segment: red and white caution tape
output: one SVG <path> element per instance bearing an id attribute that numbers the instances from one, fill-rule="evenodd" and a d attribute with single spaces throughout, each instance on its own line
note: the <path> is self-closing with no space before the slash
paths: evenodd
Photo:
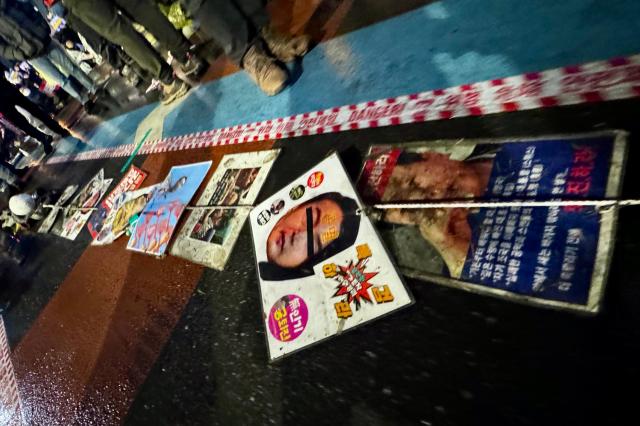
<path id="1" fill-rule="evenodd" d="M 429 121 L 534 109 L 640 97 L 640 54 L 606 61 L 594 62 L 579 66 L 572 66 L 482 82 L 334 108 L 285 117 L 146 142 L 138 154 L 151 154 L 172 151 L 286 138 Z M 47 164 L 79 160 L 87 160 L 128 156 L 134 151 L 134 143 L 111 148 L 97 149 L 76 154 L 52 157 Z"/>

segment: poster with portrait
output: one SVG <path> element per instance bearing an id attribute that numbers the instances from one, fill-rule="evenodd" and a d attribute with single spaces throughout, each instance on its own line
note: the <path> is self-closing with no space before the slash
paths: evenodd
<path id="1" fill-rule="evenodd" d="M 92 213 L 93 209 L 105 194 L 113 179 L 104 179 L 104 170 L 101 169 L 76 196 L 65 211 L 63 224 L 57 235 L 70 240 L 75 240 Z"/>
<path id="2" fill-rule="evenodd" d="M 383 211 L 381 232 L 401 269 L 408 275 L 443 284 L 532 304 L 596 313 L 601 303 L 613 242 L 617 208 L 602 210 L 592 207 L 559 206 L 545 207 L 514 206 L 501 208 L 391 209 Z M 393 146 L 372 146 L 366 160 L 358 187 L 366 202 L 371 203 L 458 200 L 470 199 L 488 201 L 599 199 L 618 197 L 626 152 L 626 134 L 622 132 L 604 132 L 578 135 L 511 139 L 435 141 Z"/>
<path id="3" fill-rule="evenodd" d="M 338 155 L 334 153 L 297 179 L 256 207 L 249 215 L 256 257 L 264 320 L 270 359 L 274 360 L 414 303 L 412 297 L 406 288 L 369 218 L 361 211 L 362 205 Z"/>
<path id="4" fill-rule="evenodd" d="M 40 225 L 37 232 L 40 233 L 48 233 L 51 229 L 55 222 L 61 210 L 60 207 L 64 206 L 77 190 L 79 186 L 77 185 L 68 185 L 65 189 L 56 202 Z"/>
<path id="5" fill-rule="evenodd" d="M 219 166 L 211 178 L 204 192 L 197 203 L 198 206 L 250 206 L 246 208 L 228 209 L 218 207 L 195 210 L 190 214 L 171 248 L 171 254 L 181 257 L 214 269 L 223 269 L 232 251 L 240 232 L 259 193 L 280 151 L 276 150 L 268 150 L 227 155 L 223 157 Z"/>
<path id="6" fill-rule="evenodd" d="M 130 238 L 128 242 L 127 249 L 157 256 L 163 255 L 166 251 L 179 220 L 182 214 L 207 174 L 212 162 L 206 162 L 196 163 L 172 167 L 169 173 L 163 182 L 157 186 L 149 196 L 148 201 L 142 211 Z"/>
<path id="7" fill-rule="evenodd" d="M 87 228 L 93 239 L 95 240 L 102 228 L 105 220 L 112 209 L 115 202 L 118 197 L 125 192 L 134 190 L 140 187 L 147 175 L 144 171 L 132 165 L 128 170 L 125 175 L 116 186 L 100 203 L 88 221 Z"/>
<path id="8" fill-rule="evenodd" d="M 102 224 L 100 232 L 96 236 L 91 244 L 94 245 L 105 245 L 110 244 L 116 240 L 125 233 L 130 226 L 134 226 L 132 223 L 145 207 L 154 191 L 159 188 L 160 184 L 158 184 L 132 191 L 128 191 L 120 194 L 113 202 L 112 206 Z"/>

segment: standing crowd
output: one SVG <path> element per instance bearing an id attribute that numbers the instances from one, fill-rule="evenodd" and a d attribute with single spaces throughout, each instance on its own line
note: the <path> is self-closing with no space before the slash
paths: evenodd
<path id="1" fill-rule="evenodd" d="M 70 133 L 55 120 L 56 113 L 73 98 L 90 112 L 96 103 L 109 103 L 111 96 L 107 87 L 111 75 L 118 74 L 133 87 L 145 92 L 159 88 L 161 102 L 168 104 L 184 96 L 208 69 L 206 46 L 213 44 L 244 71 L 266 95 L 276 95 L 286 86 L 289 76 L 284 64 L 304 55 L 308 51 L 310 40 L 308 36 L 293 37 L 277 32 L 270 26 L 264 0 L 0 0 L 0 131 L 0 183 L 15 183 L 15 157 L 30 140 L 39 141 L 46 155 L 53 150 L 53 141 Z"/>

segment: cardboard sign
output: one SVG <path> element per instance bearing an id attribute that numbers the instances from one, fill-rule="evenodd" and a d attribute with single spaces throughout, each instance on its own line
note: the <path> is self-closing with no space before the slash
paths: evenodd
<path id="1" fill-rule="evenodd" d="M 104 220 L 100 231 L 91 244 L 94 245 L 105 245 L 110 244 L 116 240 L 125 233 L 133 217 L 141 213 L 148 202 L 152 194 L 161 185 L 153 185 L 135 191 L 125 192 L 119 195 L 115 200 L 112 207 L 107 216 Z"/>
<path id="2" fill-rule="evenodd" d="M 255 250 L 267 340 L 270 358 L 276 359 L 404 307 L 412 303 L 412 297 L 405 287 L 370 220 L 361 210 L 362 205 L 337 155 L 333 154 L 303 175 L 256 207 L 250 214 L 250 220 Z"/>
<path id="3" fill-rule="evenodd" d="M 392 225 L 382 232 L 404 273 L 436 282 L 534 304 L 592 312 L 597 312 L 602 298 L 613 240 L 617 208 L 602 210 L 592 207 L 557 206 L 553 207 L 458 208 L 436 209 L 385 209 L 383 220 Z M 360 192 L 368 203 L 473 199 L 493 201 L 614 198 L 618 196 L 626 148 L 626 134 L 617 132 L 524 139 L 434 141 L 394 146 L 373 146 L 368 155 L 359 184 Z"/>
<path id="4" fill-rule="evenodd" d="M 148 202 L 141 213 L 128 243 L 128 249 L 158 256 L 163 255 L 167 248 L 180 218 L 186 207 L 202 182 L 211 166 L 212 161 L 172 167 L 167 177 L 151 194 Z"/>
<path id="5" fill-rule="evenodd" d="M 215 269 L 223 269 L 231 253 L 251 208 L 237 209 L 212 208 L 192 211 L 171 249 L 172 254 Z M 253 205 L 279 153 L 279 149 L 264 151 L 225 155 L 197 203 L 198 206 L 215 205 L 241 206 Z"/>
<path id="6" fill-rule="evenodd" d="M 125 175 L 112 191 L 105 197 L 91 217 L 87 225 L 87 228 L 94 241 L 102 229 L 105 220 L 113 208 L 115 202 L 124 192 L 133 191 L 139 188 L 144 180 L 148 176 L 145 172 L 135 166 L 131 166 Z"/>
<path id="7" fill-rule="evenodd" d="M 52 208 L 40 225 L 37 232 L 40 233 L 48 233 L 51 229 L 55 222 L 61 209 L 57 208 Z M 56 207 L 63 207 L 75 192 L 78 188 L 78 185 L 71 185 L 66 187 L 55 204 Z"/>
<path id="8" fill-rule="evenodd" d="M 65 214 L 62 228 L 59 232 L 59 236 L 71 240 L 75 240 L 92 213 L 91 208 L 95 207 L 105 194 L 113 179 L 104 179 L 104 169 L 101 169 L 75 197 L 69 206 L 75 208 L 65 211 Z"/>

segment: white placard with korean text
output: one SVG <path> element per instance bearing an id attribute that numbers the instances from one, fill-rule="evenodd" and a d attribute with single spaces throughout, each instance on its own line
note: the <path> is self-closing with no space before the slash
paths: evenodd
<path id="1" fill-rule="evenodd" d="M 333 154 L 256 207 L 250 214 L 250 220 L 256 257 L 264 319 L 270 359 L 274 360 L 411 304 L 413 299 L 405 286 L 369 218 L 363 213 L 361 202 L 337 154 Z"/>

